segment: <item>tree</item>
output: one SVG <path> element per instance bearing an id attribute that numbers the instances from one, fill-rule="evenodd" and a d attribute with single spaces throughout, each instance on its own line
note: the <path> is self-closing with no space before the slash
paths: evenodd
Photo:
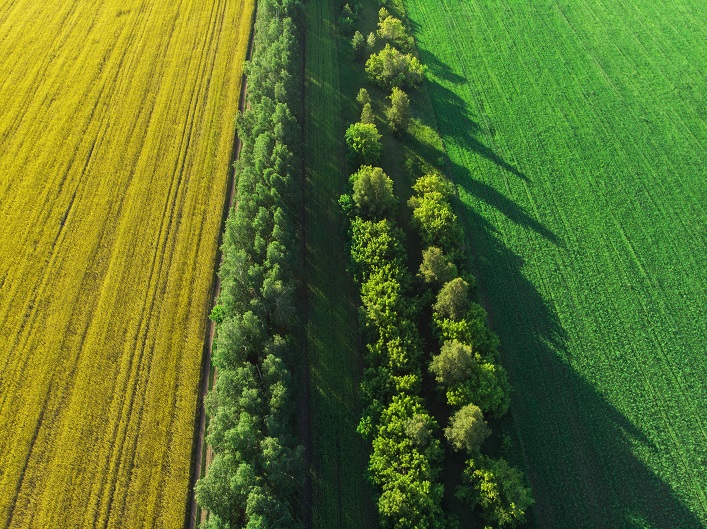
<path id="1" fill-rule="evenodd" d="M 358 93 L 356 99 L 359 104 L 363 107 L 367 104 L 371 104 L 371 99 L 369 94 L 366 88 L 361 88 Z"/>
<path id="2" fill-rule="evenodd" d="M 422 258 L 422 262 L 420 266 L 420 275 L 426 283 L 441 285 L 450 281 L 457 276 L 457 267 L 447 259 L 440 248 L 436 247 L 430 247 L 423 251 Z"/>
<path id="3" fill-rule="evenodd" d="M 425 69 L 418 59 L 409 53 L 405 54 L 387 44 L 385 48 L 376 54 L 372 54 L 366 62 L 365 69 L 368 78 L 374 83 L 384 88 L 389 89 L 396 87 L 413 87 L 421 83 Z"/>
<path id="4" fill-rule="evenodd" d="M 352 39 L 352 45 L 354 57 L 355 60 L 361 60 L 365 54 L 366 48 L 366 42 L 363 36 L 360 31 L 356 30 Z"/>
<path id="5" fill-rule="evenodd" d="M 509 465 L 503 458 L 496 460 L 483 456 L 479 456 L 468 461 L 464 474 L 465 485 L 459 487 L 456 494 L 459 499 L 468 502 L 471 506 L 479 505 L 482 509 L 485 520 L 498 528 L 509 527 L 515 527 L 525 520 L 525 512 L 534 502 L 530 488 L 525 486 L 523 472 Z"/>
<path id="6" fill-rule="evenodd" d="M 404 51 L 408 51 L 411 46 L 410 38 L 401 20 L 391 16 L 387 16 L 379 22 L 378 36 L 385 41 L 394 44 Z"/>
<path id="7" fill-rule="evenodd" d="M 476 366 L 476 360 L 471 346 L 454 340 L 443 343 L 440 353 L 434 356 L 430 365 L 430 370 L 435 376 L 437 383 L 445 389 L 454 385 L 462 383 L 466 381 Z"/>
<path id="8" fill-rule="evenodd" d="M 381 137 L 375 125 L 362 123 L 359 122 L 351 125 L 345 133 L 345 137 L 348 148 L 350 161 L 358 165 L 376 163 L 380 158 L 382 150 Z"/>
<path id="9" fill-rule="evenodd" d="M 434 311 L 443 317 L 458 321 L 463 318 L 470 305 L 469 294 L 469 284 L 463 278 L 458 277 L 444 284 L 437 297 L 437 300 L 433 307 Z"/>
<path id="10" fill-rule="evenodd" d="M 410 100 L 406 93 L 397 87 L 394 87 L 389 98 L 391 101 L 391 107 L 387 110 L 386 115 L 390 126 L 394 134 L 401 135 L 406 132 L 408 127 L 410 118 L 409 113 Z"/>
<path id="11" fill-rule="evenodd" d="M 385 174 L 381 168 L 366 165 L 362 167 L 350 177 L 353 188 L 353 199 L 356 206 L 361 217 L 376 220 L 386 217 L 392 210 L 397 202 L 393 192 L 393 181 Z"/>
<path id="12" fill-rule="evenodd" d="M 372 53 L 375 47 L 377 41 L 375 32 L 370 32 L 367 37 L 366 40 L 367 49 L 368 53 Z"/>
<path id="13" fill-rule="evenodd" d="M 470 454 L 477 452 L 484 441 L 490 434 L 490 430 L 483 418 L 482 412 L 480 408 L 473 404 L 468 404 L 455 412 L 450 419 L 450 425 L 444 431 L 445 436 L 452 447 L 459 451 L 464 451 Z"/>
<path id="14" fill-rule="evenodd" d="M 375 120 L 375 116 L 373 112 L 372 107 L 370 103 L 364 104 L 362 109 L 360 122 L 366 124 L 374 124 Z"/>

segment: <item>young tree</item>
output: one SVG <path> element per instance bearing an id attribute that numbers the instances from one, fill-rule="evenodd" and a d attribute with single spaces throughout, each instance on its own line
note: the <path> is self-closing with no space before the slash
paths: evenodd
<path id="1" fill-rule="evenodd" d="M 372 108 L 371 103 L 364 104 L 362 109 L 360 122 L 366 124 L 375 124 L 375 116 Z"/>
<path id="2" fill-rule="evenodd" d="M 459 499 L 468 502 L 471 506 L 480 505 L 487 522 L 499 528 L 510 527 L 515 527 L 525 520 L 525 512 L 534 502 L 530 488 L 525 486 L 523 473 L 510 465 L 503 459 L 494 460 L 484 456 L 468 460 L 468 466 L 464 472 L 464 480 L 467 484 L 459 487 L 456 494 Z"/>
<path id="3" fill-rule="evenodd" d="M 387 110 L 386 114 L 390 127 L 395 135 L 401 135 L 406 132 L 408 127 L 410 118 L 409 113 L 410 100 L 406 93 L 399 88 L 394 87 L 389 98 L 391 102 L 391 107 Z"/>
<path id="4" fill-rule="evenodd" d="M 436 247 L 430 247 L 423 251 L 422 258 L 422 262 L 420 266 L 420 275 L 426 283 L 441 285 L 450 281 L 457 276 L 457 267 L 447 259 L 440 248 Z"/>
<path id="5" fill-rule="evenodd" d="M 366 62 L 365 69 L 367 75 L 370 80 L 376 84 L 384 88 L 389 89 L 393 87 L 413 87 L 421 83 L 425 69 L 418 59 L 410 54 L 405 54 L 387 44 L 385 48 L 379 52 L 370 56 Z"/>
<path id="6" fill-rule="evenodd" d="M 363 107 L 367 104 L 371 104 L 371 99 L 369 94 L 366 88 L 361 88 L 358 93 L 356 99 L 359 104 Z"/>
<path id="7" fill-rule="evenodd" d="M 363 36 L 360 31 L 356 30 L 352 39 L 352 45 L 354 57 L 355 60 L 359 60 L 363 59 L 366 49 L 366 42 Z"/>
<path id="8" fill-rule="evenodd" d="M 455 412 L 450 419 L 450 425 L 444 431 L 445 436 L 452 447 L 458 451 L 464 451 L 470 454 L 477 452 L 482 444 L 491 432 L 484 420 L 481 409 L 477 406 L 473 404 L 468 404 Z"/>
<path id="9" fill-rule="evenodd" d="M 367 37 L 366 40 L 366 44 L 368 53 L 373 53 L 377 41 L 375 32 L 370 32 Z"/>
<path id="10" fill-rule="evenodd" d="M 353 189 L 353 199 L 360 216 L 367 219 L 377 220 L 386 217 L 392 210 L 397 202 L 393 192 L 393 181 L 385 174 L 381 168 L 366 165 L 362 167 L 350 177 Z"/>
<path id="11" fill-rule="evenodd" d="M 381 136 L 374 124 L 367 124 L 359 122 L 351 125 L 347 130 L 345 134 L 345 138 L 348 148 L 349 160 L 357 165 L 377 163 L 380 158 L 382 151 Z"/>
<path id="12" fill-rule="evenodd" d="M 458 321 L 463 318 L 470 305 L 469 294 L 469 284 L 461 278 L 458 277 L 444 284 L 437 297 L 437 300 L 433 307 L 434 311 L 443 317 Z"/>

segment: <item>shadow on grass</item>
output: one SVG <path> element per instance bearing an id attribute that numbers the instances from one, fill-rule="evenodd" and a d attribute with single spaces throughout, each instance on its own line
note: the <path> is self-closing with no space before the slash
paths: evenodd
<path id="1" fill-rule="evenodd" d="M 510 415 L 492 426 L 513 438 L 511 449 L 503 448 L 498 435 L 484 447 L 495 456 L 502 455 L 526 470 L 537 502 L 528 515 L 527 527 L 556 528 L 579 527 L 604 528 L 643 527 L 666 528 L 696 528 L 705 526 L 663 480 L 634 455 L 634 446 L 641 445 L 649 450 L 657 451 L 643 431 L 633 424 L 567 362 L 567 336 L 553 307 L 527 278 L 523 271 L 524 259 L 505 245 L 495 225 L 464 202 L 456 204 L 467 235 L 467 247 L 473 249 L 472 267 L 480 282 L 479 297 L 488 310 L 492 327 L 500 335 L 502 362 L 508 371 L 514 390 Z M 446 140 L 453 139 L 468 150 L 492 161 L 501 168 L 527 180 L 526 176 L 504 161 L 475 137 L 481 129 L 471 118 L 463 100 L 448 88 L 432 81 L 429 86 L 437 120 Z M 454 182 L 473 196 L 499 211 L 509 219 L 559 246 L 562 242 L 552 231 L 533 218 L 523 208 L 488 184 L 475 179 L 467 168 L 451 163 Z M 449 79 L 451 70 L 427 53 L 421 53 L 435 78 Z M 448 507 L 455 512 L 464 512 L 456 500 L 450 498 Z M 463 518 L 462 527 L 478 527 L 477 522 Z M 458 467 L 462 461 L 453 456 L 451 460 Z"/>

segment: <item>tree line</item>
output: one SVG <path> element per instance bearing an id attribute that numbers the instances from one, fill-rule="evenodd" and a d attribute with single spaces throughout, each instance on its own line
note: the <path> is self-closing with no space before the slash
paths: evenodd
<path id="1" fill-rule="evenodd" d="M 492 434 L 485 417 L 502 417 L 509 408 L 510 386 L 498 356 L 498 339 L 487 327 L 485 310 L 471 299 L 476 280 L 465 268 L 464 234 L 451 204 L 457 188 L 445 177 L 435 170 L 418 178 L 413 187 L 411 226 L 424 247 L 420 269 L 414 278 L 409 270 L 402 242 L 404 234 L 394 220 L 397 205 L 392 181 L 377 164 L 382 156 L 382 137 L 375 123 L 370 94 L 362 87 L 357 99 L 361 107 L 361 119 L 348 128 L 345 135 L 349 163 L 358 170 L 350 177 L 351 192 L 341 197 L 340 204 L 350 220 L 350 250 L 354 277 L 361 289 L 361 325 L 366 344 L 366 366 L 362 388 L 365 409 L 358 430 L 372 442 L 368 470 L 370 480 L 377 486 L 377 502 L 383 528 L 454 528 L 457 522 L 442 512 L 441 503 L 444 490 L 439 478 L 444 451 L 440 438 L 444 438 L 450 450 L 465 452 L 467 459 L 457 497 L 472 507 L 478 506 L 485 521 L 496 527 L 513 527 L 523 521 L 526 509 L 534 502 L 523 473 L 503 460 L 483 455 L 483 442 Z M 391 16 L 385 7 L 380 8 L 378 30 L 365 36 L 354 29 L 360 5 L 355 2 L 344 6 L 340 20 L 341 30 L 350 34 L 354 60 L 365 64 L 366 77 L 373 85 L 389 92 L 390 105 L 385 113 L 392 134 L 403 137 L 410 121 L 409 98 L 403 89 L 414 88 L 422 81 L 425 69 L 414 54 L 415 44 L 402 19 Z M 426 371 L 436 383 L 437 392 L 451 413 L 443 434 L 424 404 L 421 384 Z M 417 326 L 425 326 L 436 343 L 426 351 Z"/>
<path id="2" fill-rule="evenodd" d="M 299 503 L 299 490 L 303 483 L 303 449 L 295 439 L 292 371 L 295 361 L 293 332 L 297 319 L 295 307 L 296 271 L 298 264 L 295 206 L 299 193 L 299 129 L 297 111 L 300 101 L 299 57 L 300 39 L 297 21 L 301 15 L 299 0 L 258 0 L 253 53 L 245 68 L 247 79 L 247 108 L 236 121 L 242 148 L 235 166 L 236 191 L 234 204 L 227 217 L 220 268 L 221 292 L 212 316 L 216 323 L 216 336 L 212 362 L 218 373 L 217 380 L 207 399 L 209 423 L 207 441 L 215 453 L 205 476 L 196 484 L 196 498 L 201 507 L 209 511 L 207 528 L 289 529 L 302 527 Z"/>

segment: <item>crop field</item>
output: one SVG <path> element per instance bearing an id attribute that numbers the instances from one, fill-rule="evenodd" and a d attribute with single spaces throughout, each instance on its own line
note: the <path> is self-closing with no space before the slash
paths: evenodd
<path id="1" fill-rule="evenodd" d="M 346 271 L 349 261 L 345 244 L 346 231 L 338 202 L 339 196 L 348 190 L 348 177 L 345 173 L 343 135 L 345 127 L 341 117 L 343 102 L 339 77 L 340 66 L 335 22 L 338 4 L 335 0 L 306 2 L 305 109 L 305 202 L 307 310 L 307 362 L 310 385 L 309 394 L 311 453 L 311 519 L 313 528 L 366 528 L 375 526 L 376 519 L 371 500 L 371 490 L 363 477 L 367 461 L 364 440 L 355 432 L 360 416 L 359 385 L 363 367 L 358 336 L 358 315 L 354 304 L 357 294 L 352 279 Z"/>
<path id="2" fill-rule="evenodd" d="M 428 65 L 433 103 L 461 194 L 461 212 L 466 221 L 482 295 L 502 343 L 502 356 L 514 389 L 512 413 L 536 501 L 529 524 L 541 527 L 699 527 L 707 525 L 707 362 L 705 343 L 707 332 L 707 98 L 705 83 L 707 72 L 707 2 L 635 0 L 556 1 L 405 0 L 424 63 Z"/>
<path id="3" fill-rule="evenodd" d="M 216 250 L 234 138 L 234 125 L 254 0 L 171 1 L 139 0 L 0 0 L 0 527 L 182 527 L 185 519 L 198 385 Z"/>

